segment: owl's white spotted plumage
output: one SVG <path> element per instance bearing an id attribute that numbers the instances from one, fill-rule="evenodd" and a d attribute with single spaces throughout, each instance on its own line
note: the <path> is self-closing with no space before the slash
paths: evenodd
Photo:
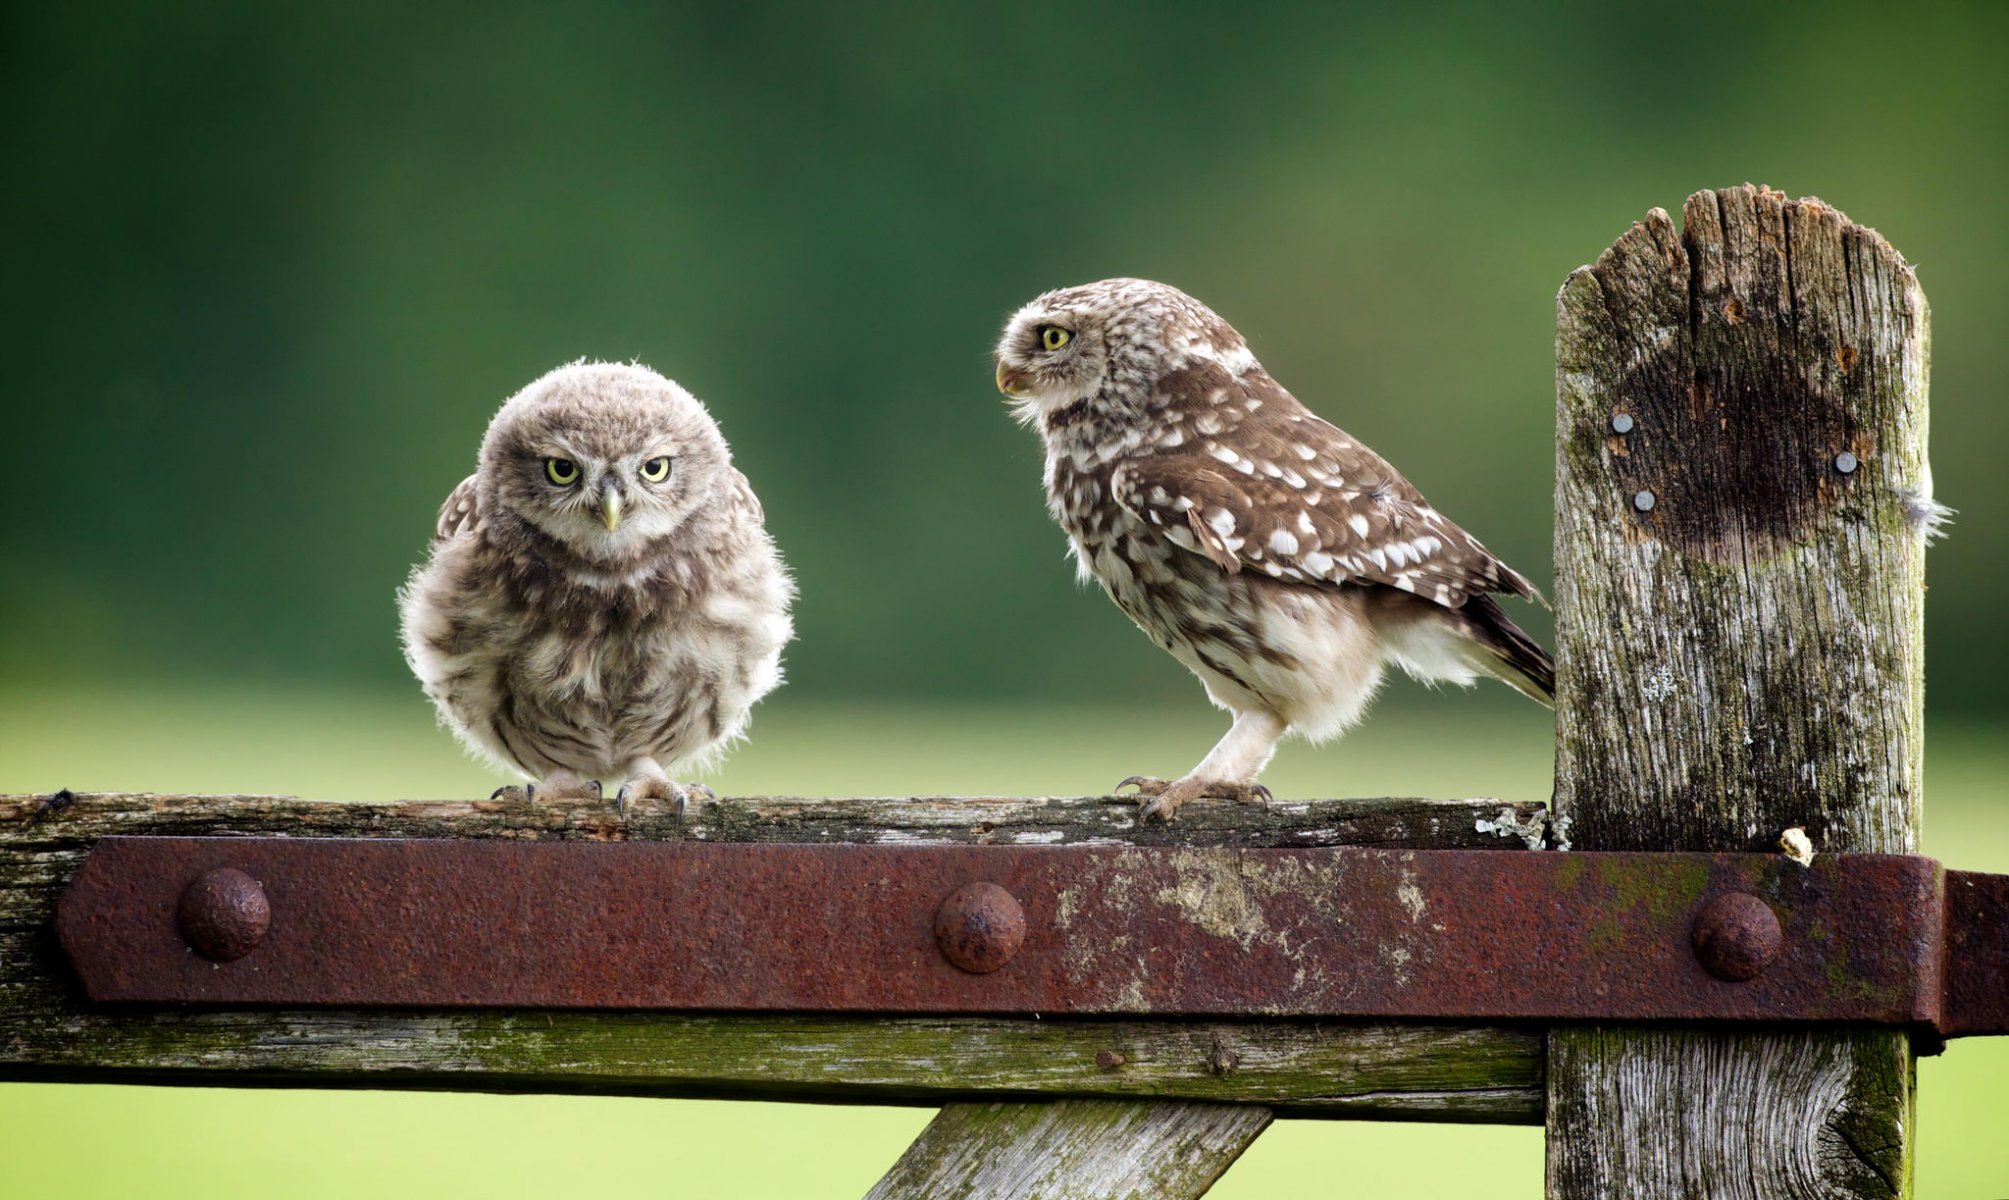
<path id="1" fill-rule="evenodd" d="M 684 805 L 688 792 L 669 772 L 713 762 L 746 730 L 751 706 L 781 682 L 780 655 L 792 632 L 788 610 L 794 591 L 754 495 L 707 410 L 679 385 L 638 364 L 578 363 L 549 372 L 506 402 L 488 427 L 475 473 L 451 492 L 440 513 L 429 558 L 416 569 L 399 597 L 406 657 L 446 724 L 477 754 L 538 781 L 523 794 L 554 799 L 598 796 L 601 779 L 621 779 L 620 804 L 654 797 Z"/>
<path id="2" fill-rule="evenodd" d="M 1435 509 L 1388 462 L 1303 406 L 1262 368 L 1239 333 L 1202 303 L 1169 286 L 1144 280 L 1116 279 L 1046 293 L 1012 315 L 996 351 L 998 385 L 1045 444 L 1048 509 L 1067 534 L 1082 578 L 1095 580 L 1139 627 L 1199 677 L 1212 701 L 1235 714 L 1230 732 L 1182 779 L 1126 779 L 1148 797 L 1143 813 L 1167 818 L 1195 797 L 1267 798 L 1256 779 L 1287 731 L 1323 741 L 1359 720 L 1391 663 L 1424 681 L 1470 684 L 1480 675 L 1496 677 L 1544 704 L 1554 695 L 1550 657 L 1510 621 L 1492 596 L 1537 597 L 1533 586 Z"/>

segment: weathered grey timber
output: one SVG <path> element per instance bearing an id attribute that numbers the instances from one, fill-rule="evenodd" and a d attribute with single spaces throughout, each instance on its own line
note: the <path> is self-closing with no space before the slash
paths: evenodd
<path id="1" fill-rule="evenodd" d="M 85 795 L 0 797 L 0 1078 L 597 1092 L 916 1104 L 973 1096 L 1171 1098 L 1263 1105 L 1293 1114 L 1531 1123 L 1541 1119 L 1541 1039 L 1538 1031 L 1310 1022 L 1143 1022 L 498 1011 L 397 1013 L 329 1010 L 112 1010 L 82 1003 L 48 928 L 56 895 L 97 839 L 112 834 L 710 840 L 960 842 L 1168 841 L 1215 846 L 1352 844 L 1520 849 L 1546 828 L 1543 806 L 1497 802 L 1389 800 L 1190 806 L 1168 840 L 1163 824 L 1137 829 L 1134 799 L 731 800 L 694 808 L 687 822 L 656 808 L 619 819 L 607 804 L 472 802 L 335 804 L 276 797 Z"/>
<path id="2" fill-rule="evenodd" d="M 865 1200 L 1182 1200 L 1203 1195 L 1269 1124 L 1269 1114 L 1260 1108 L 1190 1103 L 1137 1105 L 1088 1100 L 1069 1100 L 1047 1105 L 957 1104 L 946 1106 Z"/>
<path id="3" fill-rule="evenodd" d="M 1582 850 L 1765 850 L 1791 826 L 1804 826 L 1817 851 L 1913 851 L 1920 803 L 1923 557 L 1939 516 L 1926 463 L 1927 305 L 1910 269 L 1883 239 L 1824 204 L 1748 186 L 1690 196 L 1681 231 L 1658 209 L 1568 281 L 1558 297 L 1557 633 L 1559 645 L 1557 835 Z M 1833 1031 L 1733 1036 L 1681 1030 L 1556 1029 L 1548 1040 L 1548 1195 L 1558 1200 L 1616 1196 L 1751 1197 L 1908 1195 L 1912 1139 L 1910 1050 L 1901 1034 Z"/>

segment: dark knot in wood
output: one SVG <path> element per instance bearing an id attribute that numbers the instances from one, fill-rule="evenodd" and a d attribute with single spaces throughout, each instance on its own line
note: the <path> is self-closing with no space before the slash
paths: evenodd
<path id="1" fill-rule="evenodd" d="M 1692 556 L 1719 562 L 1744 562 L 1771 557 L 1814 536 L 1822 519 L 1845 495 L 1855 472 L 1836 469 L 1841 454 L 1852 464 L 1871 450 L 1851 412 L 1858 406 L 1844 379 L 1835 390 L 1810 385 L 1802 355 L 1787 345 L 1766 344 L 1792 330 L 1764 330 L 1746 317 L 1736 328 L 1702 308 L 1697 319 L 1722 326 L 1724 338 L 1752 342 L 1749 353 L 1696 364 L 1683 346 L 1646 360 L 1624 376 L 1618 388 L 1627 424 L 1622 447 L 1611 454 L 1615 489 L 1628 496 L 1652 496 L 1651 504 L 1634 504 L 1633 520 L 1649 535 L 1674 544 Z M 1747 337 L 1747 331 L 1772 334 L 1772 338 Z"/>

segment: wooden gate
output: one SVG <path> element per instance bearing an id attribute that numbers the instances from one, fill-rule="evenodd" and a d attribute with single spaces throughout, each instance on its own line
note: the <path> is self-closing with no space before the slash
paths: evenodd
<path id="1" fill-rule="evenodd" d="M 1781 853 L 1781 835 L 1800 829 L 1816 854 L 1913 852 L 1920 806 L 1923 558 L 1938 518 L 1926 460 L 1927 308 L 1910 269 L 1882 238 L 1821 203 L 1746 186 L 1690 196 L 1681 228 L 1657 209 L 1564 285 L 1557 306 L 1558 755 L 1553 805 L 1483 801 L 1318 801 L 1257 808 L 1191 806 L 1175 826 L 1136 828 L 1130 804 L 1112 799 L 721 800 L 682 819 L 649 807 L 619 819 L 604 805 L 465 802 L 346 805 L 249 796 L 69 795 L 0 797 L 0 1076 L 11 1079 L 570 1092 L 942 1105 L 941 1113 L 870 1194 L 876 1197 L 1200 1196 L 1277 1115 L 1547 1124 L 1549 1196 L 1895 1197 L 1910 1194 L 1914 1032 L 1894 1026 L 1422 1021 L 1219 1013 L 1037 1016 L 95 1004 L 52 932 L 59 894 L 108 835 L 699 843 L 1173 847 L 1197 885 L 1163 899 L 1231 942 L 1250 928 L 1244 854 L 1253 848 L 1431 850 Z M 1643 921 L 1687 921 L 1656 892 L 1635 897 Z M 214 969 L 255 970 L 255 949 Z"/>

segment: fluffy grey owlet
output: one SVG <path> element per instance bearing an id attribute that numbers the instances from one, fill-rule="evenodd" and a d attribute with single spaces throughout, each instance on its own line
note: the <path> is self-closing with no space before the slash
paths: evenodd
<path id="1" fill-rule="evenodd" d="M 685 389 L 639 364 L 579 363 L 551 371 L 505 402 L 487 429 L 475 473 L 454 489 L 441 510 L 429 556 L 399 594 L 405 656 L 447 725 L 477 754 L 539 781 L 519 791 L 524 798 L 597 798 L 603 777 L 622 779 L 618 804 L 648 798 L 673 801 L 681 813 L 689 793 L 669 772 L 715 761 L 746 728 L 750 707 L 781 682 L 780 655 L 792 632 L 788 610 L 794 589 L 764 524 L 762 510 L 707 410 Z"/>
<path id="2" fill-rule="evenodd" d="M 998 386 L 1044 442 L 1048 507 L 1069 538 L 1081 577 L 1095 580 L 1141 629 L 1199 677 L 1212 701 L 1235 716 L 1230 730 L 1193 770 L 1178 780 L 1131 777 L 1146 801 L 1142 815 L 1168 818 L 1198 797 L 1268 800 L 1256 779 L 1287 731 L 1318 741 L 1334 738 L 1362 717 L 1390 662 L 1423 681 L 1465 683 L 1489 675 L 1546 704 L 1553 696 L 1552 660 L 1504 615 L 1493 593 L 1537 598 L 1533 586 L 1444 516 L 1383 459 L 1304 407 L 1262 368 L 1239 333 L 1206 306 L 1170 286 L 1142 280 L 1116 279 L 1045 293 L 1011 316 L 996 351 Z"/>

